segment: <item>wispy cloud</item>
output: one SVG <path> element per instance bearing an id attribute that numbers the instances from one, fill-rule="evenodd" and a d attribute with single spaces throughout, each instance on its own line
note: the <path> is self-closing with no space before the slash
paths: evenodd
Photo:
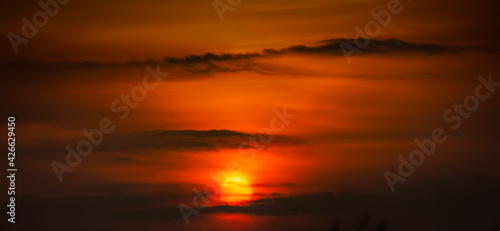
<path id="1" fill-rule="evenodd" d="M 30 68 L 41 69 L 64 68 L 81 68 L 85 69 L 108 68 L 120 68 L 141 67 L 148 65 L 159 63 L 166 67 L 179 66 L 188 71 L 198 73 L 223 72 L 256 71 L 263 74 L 267 72 L 257 69 L 253 61 L 258 58 L 276 57 L 286 55 L 317 55 L 344 56 L 340 44 L 345 43 L 355 46 L 357 42 L 353 39 L 340 39 L 321 40 L 312 45 L 306 45 L 300 44 L 282 48 L 274 48 L 264 49 L 260 52 L 246 53 L 225 53 L 217 54 L 210 52 L 199 55 L 188 55 L 184 57 L 172 57 L 168 56 L 161 60 L 155 60 L 151 59 L 142 61 L 132 60 L 125 62 L 101 62 L 95 61 L 73 62 L 61 62 L 49 63 L 43 62 L 1 63 L 0 67 L 9 68 Z M 406 55 L 410 54 L 423 55 L 458 54 L 467 49 L 490 50 L 479 47 L 454 47 L 436 44 L 425 44 L 409 42 L 396 39 L 378 40 L 372 39 L 367 47 L 363 48 L 361 55 L 377 54 L 384 55 Z"/>
<path id="2" fill-rule="evenodd" d="M 190 150 L 199 150 L 216 151 L 220 149 L 231 148 L 231 149 L 238 148 L 242 142 L 247 141 L 248 136 L 256 136 L 257 134 L 246 133 L 228 130 L 156 130 L 154 131 L 143 131 L 118 135 L 112 138 L 108 143 L 103 145 L 103 149 L 114 150 L 147 149 Z M 302 142 L 297 138 L 286 136 L 275 136 L 273 142 L 276 145 L 284 144 L 291 145 L 300 145 Z"/>

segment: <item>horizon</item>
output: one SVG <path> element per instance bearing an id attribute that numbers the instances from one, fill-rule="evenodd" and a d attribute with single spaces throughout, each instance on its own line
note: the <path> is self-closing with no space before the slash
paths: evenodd
<path id="1" fill-rule="evenodd" d="M 308 1 L 189 0 L 185 1 L 96 1 L 43 0 L 5 2 L 0 19 L 2 30 L 0 65 L 2 76 L 2 116 L 6 121 L 7 155 L 4 161 L 6 172 L 2 201 L 7 206 L 1 230 L 303 230 L 391 230 L 395 231 L 442 230 L 496 230 L 500 222 L 499 114 L 500 110 L 500 52 L 498 24 L 500 5 L 497 1 L 404 0 Z"/>

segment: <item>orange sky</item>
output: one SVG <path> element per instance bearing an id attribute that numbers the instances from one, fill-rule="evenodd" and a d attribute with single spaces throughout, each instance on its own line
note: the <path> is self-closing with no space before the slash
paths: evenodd
<path id="1" fill-rule="evenodd" d="M 386 9 L 387 1 L 322 1 L 244 1 L 220 21 L 210 1 L 73 1 L 61 7 L 58 14 L 15 54 L 8 39 L 1 40 L 0 66 L 2 74 L 2 116 L 14 115 L 18 120 L 19 165 L 23 166 L 20 193 L 31 203 L 52 199 L 61 204 L 69 197 L 82 197 L 90 200 L 89 205 L 97 205 L 99 199 L 124 197 L 123 207 L 105 204 L 96 216 L 111 213 L 119 220 L 97 220 L 98 224 L 114 224 L 124 217 L 139 217 L 123 226 L 140 227 L 143 221 L 152 229 L 205 230 L 236 227 L 235 223 L 242 223 L 241 231 L 271 227 L 272 219 L 292 229 L 287 216 L 297 216 L 297 228 L 313 222 L 318 229 L 330 226 L 333 214 L 354 224 L 353 218 L 346 215 L 341 201 L 358 201 L 347 192 L 382 193 L 389 204 L 385 213 L 370 207 L 370 201 L 381 201 L 378 194 L 357 196 L 369 202 L 344 205 L 356 213 L 372 212 L 381 217 L 386 216 L 402 227 L 415 221 L 398 217 L 401 208 L 393 205 L 405 199 L 405 194 L 392 197 L 382 173 L 397 170 L 399 155 L 407 156 L 415 147 L 414 140 L 428 137 L 436 126 L 452 131 L 442 117 L 445 111 L 474 92 L 480 75 L 499 80 L 498 51 L 498 3 L 491 1 L 401 1 L 403 8 L 360 55 L 354 54 L 349 64 L 338 47 L 340 41 L 354 42 L 355 26 L 362 27 L 373 18 L 369 11 Z M 470 183 L 471 179 L 498 182 L 498 105 L 500 93 L 496 92 L 483 102 L 458 131 L 449 133 L 450 137 L 401 187 L 401 191 L 433 185 L 440 179 Z M 180 203 L 192 203 L 192 188 L 201 188 L 214 181 L 209 174 L 224 170 L 234 160 L 241 168 L 241 175 L 253 186 L 253 203 L 236 213 L 215 197 L 193 226 L 183 226 L 176 206 Z M 59 183 L 51 164 L 55 161 L 65 164 L 67 145 L 74 148 L 85 137 L 80 131 L 97 128 L 102 118 L 111 118 L 116 130 L 104 135 L 103 142 Z M 154 68 L 158 65 L 168 76 L 123 120 L 111 108 L 112 102 L 141 84 L 148 66 Z M 273 110 L 284 111 L 297 116 L 251 159 L 239 153 L 238 146 L 264 129 L 276 115 Z M 40 9 L 35 1 L 8 2 L 0 17 L 1 31 L 5 39 L 9 32 L 21 33 L 22 17 L 31 15 Z M 330 201 L 336 208 L 317 217 L 300 202 L 309 200 L 312 204 Z M 65 217 L 67 228 L 77 221 L 55 208 L 46 214 Z M 164 221 L 157 218 L 156 209 L 168 211 L 173 208 L 175 216 Z M 45 225 L 34 222 L 46 230 L 53 226 L 50 221 Z M 130 197 L 144 200 L 128 205 Z M 299 202 L 287 208 L 288 200 Z M 424 205 L 432 205 L 433 195 Z M 265 204 L 271 208 L 259 210 Z"/>

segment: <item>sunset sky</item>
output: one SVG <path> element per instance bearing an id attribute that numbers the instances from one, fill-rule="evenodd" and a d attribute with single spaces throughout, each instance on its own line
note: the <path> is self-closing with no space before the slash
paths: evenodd
<path id="1" fill-rule="evenodd" d="M 29 21 L 43 9 L 36 0 L 2 2 L 0 18 L 0 58 L 2 118 L 16 117 L 16 224 L 9 223 L 5 211 L 1 230 L 309 230 L 330 230 L 340 223 L 340 230 L 390 230 L 398 231 L 439 230 L 490 230 L 500 223 L 500 123 L 498 119 L 500 114 L 500 31 L 500 5 L 499 1 L 403 0 L 309 0 L 244 0 L 232 6 L 237 0 L 217 0 L 233 10 L 224 12 L 222 21 L 211 0 L 72 1 L 50 8 L 55 14 L 28 39 L 24 17 Z M 435 129 L 443 129 L 446 140 L 435 147 L 404 181 L 391 185 L 387 180 L 387 172 L 398 174 L 401 158 L 410 161 L 410 153 L 420 147 L 414 141 L 432 139 Z M 73 167 L 68 162 L 68 147 L 76 151 L 83 140 L 87 142 L 95 129 L 101 129 L 103 139 Z M 219 187 L 230 175 L 235 178 L 223 185 L 221 190 L 232 195 L 209 196 L 206 185 Z M 390 7 L 399 9 L 381 25 L 374 14 L 390 11 Z M 192 203 L 199 190 L 209 201 L 201 208 Z M 369 36 L 369 45 L 360 47 L 359 29 Z M 23 37 L 28 42 L 12 45 L 12 34 Z M 187 224 L 182 212 L 187 207 L 198 212 L 189 216 Z M 345 46 L 360 49 L 346 58 Z M 112 131 L 102 132 L 102 121 L 108 121 Z M 366 25 L 378 25 L 377 34 L 366 30 Z M 9 198 L 5 190 L 1 203 L 8 204 Z M 8 181 L 1 180 L 1 189 L 8 189 Z M 72 170 L 61 174 L 60 165 Z M 227 168 L 238 168 L 238 172 L 227 173 Z M 460 104 L 465 113 L 456 112 Z M 2 162 L 7 170 L 7 157 Z"/>

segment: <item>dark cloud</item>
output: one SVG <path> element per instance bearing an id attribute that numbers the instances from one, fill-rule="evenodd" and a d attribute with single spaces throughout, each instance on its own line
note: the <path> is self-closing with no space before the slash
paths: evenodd
<path id="1" fill-rule="evenodd" d="M 434 44 L 424 44 L 408 42 L 395 39 L 379 40 L 373 39 L 368 41 L 368 45 L 364 48 L 359 48 L 363 54 L 395 54 L 399 53 L 431 55 L 444 54 L 457 54 L 465 49 L 464 48 L 447 46 Z M 325 44 L 323 45 L 315 47 L 293 46 L 287 49 L 291 51 L 300 52 L 311 52 L 331 54 L 339 54 L 343 55 L 342 51 L 339 49 L 342 44 L 348 44 L 354 47 L 357 47 L 357 42 L 352 39 L 333 39 L 331 40 L 325 40 L 320 42 Z M 359 43 L 363 43 L 365 42 L 362 38 L 358 38 Z"/>
<path id="2" fill-rule="evenodd" d="M 325 55 L 340 56 L 344 55 L 341 46 L 347 44 L 353 47 L 357 47 L 357 40 L 351 39 L 331 39 L 320 41 L 316 43 L 321 45 L 295 45 L 279 49 L 265 49 L 260 52 L 248 53 L 228 53 L 216 54 L 208 52 L 202 55 L 190 55 L 183 57 L 166 57 L 162 60 L 154 60 L 150 59 L 144 61 L 132 60 L 125 62 L 108 62 L 86 61 L 78 63 L 72 62 L 58 62 L 54 63 L 36 62 L 18 62 L 0 63 L 0 67 L 7 68 L 55 69 L 71 69 L 75 68 L 90 69 L 113 68 L 121 68 L 144 67 L 150 65 L 155 65 L 159 63 L 166 67 L 179 66 L 188 71 L 197 73 L 222 72 L 255 71 L 262 74 L 268 73 L 258 68 L 252 61 L 257 58 L 273 57 L 287 54 L 298 55 L 308 55 L 320 54 Z M 403 54 L 437 55 L 444 54 L 457 54 L 466 49 L 490 50 L 479 47 L 453 47 L 436 44 L 425 44 L 415 43 L 393 39 L 382 40 L 372 39 L 366 47 L 360 49 L 361 55 L 374 54 L 392 55 Z M 358 42 L 364 42 L 361 38 Z"/>
<path id="3" fill-rule="evenodd" d="M 246 133 L 228 130 L 156 130 L 152 131 L 145 131 L 125 133 L 110 134 L 104 137 L 102 142 L 95 150 L 100 151 L 117 152 L 121 154 L 115 157 L 117 161 L 124 162 L 132 162 L 135 160 L 132 153 L 137 153 L 134 151 L 159 150 L 167 150 L 173 152 L 191 151 L 195 150 L 208 151 L 217 151 L 221 149 L 236 149 L 240 147 L 245 148 L 260 148 L 252 145 L 248 142 L 249 137 L 253 137 L 258 141 L 257 134 Z M 66 152 L 65 146 L 75 144 L 87 138 L 82 134 L 79 139 L 68 139 L 64 140 L 40 139 L 34 145 L 22 148 L 23 152 L 46 153 L 46 155 L 40 155 L 32 158 L 37 159 L 48 159 L 62 156 L 60 152 Z M 303 145 L 306 141 L 296 137 L 275 135 L 271 143 L 267 145 L 279 146 L 284 145 Z M 55 153 L 54 150 L 61 150 Z"/>
<path id="4" fill-rule="evenodd" d="M 238 214 L 246 214 L 262 216 L 288 216 L 295 217 L 305 215 L 311 215 L 317 217 L 335 218 L 342 224 L 349 223 L 353 226 L 360 225 L 360 217 L 363 224 L 371 226 L 379 225 L 383 219 L 387 219 L 388 224 L 393 224 L 402 228 L 401 230 L 444 230 L 448 227 L 456 227 L 460 230 L 489 230 L 484 229 L 499 221 L 496 215 L 500 201 L 496 195 L 500 192 L 498 186 L 498 179 L 463 179 L 457 180 L 431 180 L 424 183 L 406 184 L 396 193 L 342 191 L 344 192 L 324 192 L 315 194 L 295 195 L 272 197 L 256 200 L 245 206 L 233 206 L 223 205 L 205 208 L 200 211 L 201 215 L 193 215 L 191 220 L 194 222 L 205 214 L 229 213 Z M 179 211 L 174 207 L 165 207 L 127 212 L 120 212 L 115 215 L 125 219 L 158 220 L 179 220 Z M 360 216 L 364 214 L 372 214 L 371 218 L 366 216 Z M 403 213 L 407 218 L 401 219 Z M 433 227 L 428 227 L 431 223 Z"/>
<path id="5" fill-rule="evenodd" d="M 199 215 L 192 215 L 191 220 L 194 224 L 206 214 L 228 213 L 264 216 L 286 216 L 290 217 L 307 216 L 334 218 L 343 225 L 348 224 L 355 226 L 359 225 L 361 214 L 371 214 L 371 220 L 365 216 L 360 220 L 369 225 L 378 225 L 382 218 L 387 220 L 388 224 L 397 226 L 402 230 L 449 230 L 485 230 L 500 221 L 497 215 L 500 204 L 498 178 L 471 178 L 452 179 L 446 178 L 417 183 L 405 183 L 396 193 L 384 192 L 362 192 L 346 191 L 299 195 L 275 195 L 254 201 L 246 206 L 230 206 L 222 205 L 201 209 Z M 45 198 L 41 197 L 20 197 L 19 211 L 22 218 L 30 221 L 21 224 L 27 226 L 47 228 L 54 223 L 47 223 L 46 219 L 64 218 L 64 223 L 73 224 L 80 219 L 86 220 L 101 217 L 113 218 L 106 221 L 116 224 L 131 220 L 144 221 L 178 221 L 185 225 L 178 207 L 179 202 L 190 205 L 193 194 L 186 191 L 190 187 L 172 184 L 122 184 L 111 183 L 107 184 L 88 185 L 88 189 L 80 191 L 78 195 Z M 83 228 L 94 225 L 90 222 L 82 224 Z"/>
<path id="6" fill-rule="evenodd" d="M 247 60 L 252 58 L 263 57 L 286 54 L 319 54 L 342 55 L 344 54 L 341 48 L 341 44 L 348 44 L 352 46 L 356 46 L 356 40 L 352 39 L 333 39 L 320 41 L 322 45 L 316 46 L 296 45 L 280 49 L 265 49 L 259 53 L 233 54 L 229 53 L 219 54 L 207 53 L 203 55 L 190 55 L 183 58 L 176 58 L 168 57 L 164 59 L 164 62 L 171 64 L 190 64 L 216 62 L 238 60 Z M 372 39 L 365 48 L 360 48 L 364 53 L 375 54 L 415 53 L 416 54 L 443 54 L 447 53 L 456 54 L 462 50 L 462 48 L 456 47 L 451 47 L 433 44 L 421 44 L 402 41 L 397 39 L 380 40 Z M 360 42 L 364 42 L 361 38 Z"/>
<path id="7" fill-rule="evenodd" d="M 154 131 L 144 131 L 117 135 L 113 137 L 103 145 L 102 150 L 120 150 L 143 149 L 155 149 L 159 150 L 163 149 L 174 150 L 201 150 L 216 151 L 220 149 L 231 148 L 239 148 L 244 141 L 242 148 L 253 148 L 247 143 L 249 137 L 256 137 L 259 135 L 228 130 L 156 130 Z M 288 136 L 277 136 L 275 135 L 272 142 L 274 145 L 287 144 L 300 145 L 304 141 Z"/>
<path id="8" fill-rule="evenodd" d="M 235 148 L 250 134 L 227 130 L 208 130 L 204 131 L 200 130 L 156 130 L 154 131 L 144 131 L 126 134 L 115 137 L 115 140 L 108 143 L 111 146 L 118 148 L 128 149 L 132 148 L 141 149 L 168 149 L 172 150 L 187 149 L 192 149 L 215 150 L 222 148 Z M 117 146 L 112 144 L 116 142 Z"/>
<path id="9" fill-rule="evenodd" d="M 349 46 L 361 50 L 361 55 L 374 54 L 390 55 L 405 54 L 428 55 L 453 54 L 457 54 L 466 48 L 444 46 L 435 44 L 423 44 L 407 42 L 396 39 L 381 40 L 371 39 L 365 48 L 357 48 L 358 41 L 353 39 L 332 39 L 318 42 L 322 45 L 313 46 L 303 45 L 296 45 L 279 49 L 265 49 L 258 53 L 242 53 L 238 54 L 228 53 L 219 54 L 207 53 L 203 55 L 190 55 L 183 58 L 179 58 L 167 57 L 163 60 L 166 65 L 181 65 L 187 70 L 193 72 L 205 73 L 210 72 L 225 72 L 254 71 L 265 74 L 270 74 L 270 70 L 262 70 L 252 65 L 252 59 L 278 56 L 287 54 L 294 55 L 313 55 L 318 54 L 336 56 L 343 56 L 344 52 L 342 46 L 346 47 Z M 228 63 L 235 63 L 238 65 L 228 67 Z M 361 38 L 359 42 L 365 43 Z"/>
<path id="10" fill-rule="evenodd" d="M 241 213 L 265 215 L 288 215 L 311 214 L 318 214 L 325 213 L 330 214 L 336 211 L 345 210 L 344 206 L 340 202 L 352 201 L 357 196 L 348 192 L 336 193 L 328 192 L 310 195 L 303 195 L 287 197 L 269 198 L 261 199 L 254 201 L 249 206 L 231 206 L 225 205 L 207 208 L 205 212 L 212 213 L 222 212 L 229 213 Z"/>
<path id="11" fill-rule="evenodd" d="M 164 60 L 164 62 L 172 64 L 187 64 L 204 63 L 210 61 L 220 61 L 241 60 L 248 59 L 262 56 L 262 54 L 258 53 L 235 54 L 227 53 L 221 54 L 219 55 L 208 52 L 206 54 L 202 55 L 190 55 L 183 58 L 179 58 L 167 57 Z"/>
<path id="12" fill-rule="evenodd" d="M 252 187 L 290 187 L 297 186 L 291 183 L 282 183 L 280 184 L 253 184 Z"/>

